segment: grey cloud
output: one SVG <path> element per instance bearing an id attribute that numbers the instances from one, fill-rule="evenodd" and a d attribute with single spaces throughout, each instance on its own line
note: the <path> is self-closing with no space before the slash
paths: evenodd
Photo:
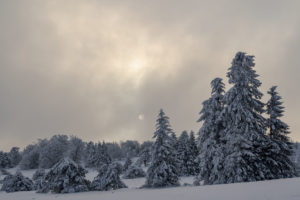
<path id="1" fill-rule="evenodd" d="M 170 117 L 172 126 L 178 133 L 185 129 L 197 131 L 201 127 L 196 122 L 202 101 L 208 97 L 210 92 L 209 83 L 215 77 L 222 77 L 228 89 L 226 72 L 236 51 L 242 50 L 256 56 L 257 71 L 263 84 L 261 90 L 266 94 L 267 89 L 273 85 L 278 85 L 286 107 L 285 120 L 291 127 L 293 139 L 299 140 L 297 118 L 300 111 L 297 105 L 299 98 L 297 91 L 297 83 L 299 76 L 299 60 L 297 56 L 300 35 L 299 30 L 300 18 L 298 1 L 162 1 L 94 1 L 4 1 L 0 3 L 0 91 L 1 95 L 0 106 L 0 141 L 1 149 L 7 149 L 15 145 L 23 146 L 34 141 L 38 138 L 48 137 L 56 133 L 75 134 L 87 140 L 115 140 L 134 139 L 143 140 L 151 138 L 158 109 L 162 107 Z M 145 59 L 146 67 L 142 69 L 131 69 L 132 61 Z M 137 120 L 140 113 L 146 117 L 143 121 Z M 264 101 L 269 97 L 265 96 Z"/>

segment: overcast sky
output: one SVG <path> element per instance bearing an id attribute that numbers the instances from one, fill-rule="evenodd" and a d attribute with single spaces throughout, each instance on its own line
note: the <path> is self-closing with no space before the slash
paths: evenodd
<path id="1" fill-rule="evenodd" d="M 300 57 L 300 1 L 295 0 L 279 1 L 272 0 L 268 1 L 257 0 L 247 1 L 236 0 L 212 1 L 183 1 L 179 0 L 151 1 L 147 0 L 125 1 L 76 0 L 22 1 L 7 0 L 0 3 L 0 149 L 8 150 L 13 146 L 24 146 L 34 142 L 39 138 L 50 137 L 55 134 L 67 134 L 79 136 L 85 140 L 119 141 L 128 139 L 149 140 L 153 134 L 156 116 L 161 107 L 169 117 L 171 125 L 178 135 L 185 129 L 197 132 L 202 124 L 196 123 L 202 102 L 210 96 L 210 81 L 217 76 L 223 78 L 227 88 L 231 87 L 228 83 L 226 73 L 234 56 L 237 51 L 244 51 L 251 55 L 255 55 L 257 73 L 262 84 L 260 90 L 265 94 L 263 101 L 268 99 L 267 90 L 273 85 L 278 85 L 278 91 L 282 95 L 286 111 L 283 120 L 290 125 L 292 140 L 300 140 L 299 107 Z"/>

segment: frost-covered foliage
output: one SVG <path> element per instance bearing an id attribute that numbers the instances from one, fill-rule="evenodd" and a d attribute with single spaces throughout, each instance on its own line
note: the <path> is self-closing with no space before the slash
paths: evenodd
<path id="1" fill-rule="evenodd" d="M 84 168 L 79 165 L 72 160 L 68 158 L 64 158 L 61 160 L 51 168 L 49 172 L 47 172 L 45 176 L 42 185 L 42 187 L 37 191 L 41 193 L 46 193 L 50 191 L 54 193 L 65 193 L 84 192 L 89 190 L 89 181 L 85 179 L 85 174 L 88 172 Z"/>
<path id="2" fill-rule="evenodd" d="M 189 161 L 189 141 L 189 137 L 187 131 L 183 131 L 179 138 L 178 139 L 178 146 L 177 153 L 178 151 L 177 157 L 178 155 L 178 160 L 180 161 L 179 170 L 180 175 L 189 175 L 188 169 Z"/>
<path id="3" fill-rule="evenodd" d="M 109 155 L 112 159 L 121 159 L 123 155 L 123 153 L 121 149 L 119 144 L 115 142 L 111 143 L 106 143 L 107 149 L 107 151 Z"/>
<path id="4" fill-rule="evenodd" d="M 124 142 L 121 142 L 121 149 L 123 153 L 123 157 L 134 157 L 138 155 L 139 153 L 140 146 L 138 142 L 139 141 L 130 140 L 128 140 Z"/>
<path id="5" fill-rule="evenodd" d="M 151 160 L 151 152 L 152 144 L 154 143 L 147 141 L 145 142 L 141 145 L 141 150 L 139 156 L 139 157 L 136 162 L 135 164 L 138 166 L 141 166 L 143 164 L 146 168 Z"/>
<path id="6" fill-rule="evenodd" d="M 173 132 L 171 128 L 169 122 L 169 118 L 165 114 L 161 108 L 159 113 L 156 125 L 156 130 L 153 136 L 156 140 L 153 145 L 152 150 L 152 159 L 149 167 L 147 171 L 146 182 L 144 187 L 156 187 L 175 186 L 179 185 L 178 176 L 179 175 L 178 168 L 178 161 L 176 157 L 176 151 L 172 145 L 172 141 L 170 138 L 170 134 Z"/>
<path id="7" fill-rule="evenodd" d="M 87 150 L 86 159 L 86 166 L 88 167 L 92 167 L 99 168 L 103 165 L 105 165 L 110 164 L 112 160 L 108 154 L 106 145 L 103 141 L 103 143 L 98 142 L 100 143 L 95 144 L 91 142 L 87 144 L 87 147 L 86 152 Z"/>
<path id="8" fill-rule="evenodd" d="M 229 183 L 255 181 L 273 178 L 267 163 L 269 160 L 268 151 L 266 151 L 266 147 L 270 142 L 266 136 L 266 126 L 265 119 L 262 115 L 264 112 L 264 103 L 260 101 L 260 100 L 263 95 L 257 88 L 262 84 L 257 78 L 258 76 L 253 68 L 255 66 L 254 61 L 254 56 L 250 56 L 242 52 L 238 52 L 232 62 L 232 65 L 229 69 L 227 76 L 229 79 L 229 83 L 234 85 L 225 95 L 224 100 L 226 105 L 221 114 L 221 120 L 225 128 L 222 131 L 221 140 L 225 145 L 225 149 L 221 152 L 224 152 L 226 156 L 223 163 L 223 167 L 218 175 L 217 181 L 214 183 Z"/>
<path id="9" fill-rule="evenodd" d="M 212 184 L 217 182 L 218 175 L 220 172 L 223 160 L 223 146 L 220 140 L 221 123 L 217 120 L 224 106 L 222 101 L 223 97 L 224 89 L 224 84 L 221 78 L 216 78 L 211 81 L 211 86 L 212 90 L 210 98 L 202 103 L 203 107 L 200 113 L 200 117 L 198 122 L 204 122 L 198 133 L 198 141 L 199 155 L 197 158 L 199 165 L 200 170 L 199 174 L 196 179 L 196 182 L 204 181 L 204 184 Z"/>
<path id="10" fill-rule="evenodd" d="M 199 174 L 199 163 L 197 161 L 197 157 L 199 154 L 199 153 L 196 142 L 195 136 L 193 131 L 190 132 L 189 143 L 189 153 L 188 158 L 189 156 L 188 163 L 188 174 L 191 175 L 195 175 Z"/>
<path id="11" fill-rule="evenodd" d="M 272 86 L 268 92 L 269 93 L 271 97 L 269 101 L 267 103 L 267 115 L 268 113 L 269 117 L 267 120 L 267 122 L 269 130 L 269 134 L 271 138 L 277 140 L 291 144 L 289 141 L 290 140 L 288 136 L 286 136 L 290 133 L 289 130 L 289 126 L 285 123 L 279 119 L 279 118 L 283 116 L 284 108 L 281 101 L 282 97 L 278 95 L 278 93 L 276 90 L 277 86 Z"/>
<path id="12" fill-rule="evenodd" d="M 294 177 L 296 174 L 295 168 L 295 164 L 292 162 L 291 157 L 293 154 L 293 146 L 288 136 L 289 132 L 289 126 L 278 118 L 283 117 L 284 108 L 282 105 L 281 98 L 276 90 L 277 86 L 272 86 L 268 92 L 271 97 L 267 104 L 267 113 L 270 117 L 267 119 L 267 123 L 269 130 L 269 136 L 273 142 L 269 147 L 268 151 L 270 152 L 270 156 L 273 162 L 269 162 L 270 167 L 273 174 L 274 174 L 274 178 L 283 178 Z"/>
<path id="13" fill-rule="evenodd" d="M 24 150 L 22 154 L 22 158 L 19 165 L 21 169 L 25 169 L 23 170 L 30 169 L 34 169 L 38 168 L 39 164 L 39 159 L 40 155 L 39 150 L 39 146 L 37 145 L 28 145 Z"/>
<path id="14" fill-rule="evenodd" d="M 45 176 L 45 169 L 37 169 L 33 175 L 32 177 L 32 181 L 33 179 L 34 181 L 40 179 L 40 178 Z"/>
<path id="15" fill-rule="evenodd" d="M 40 190 L 42 187 L 44 183 L 45 173 L 46 175 L 45 169 L 37 169 L 34 174 L 33 173 L 32 179 L 34 183 L 34 189 L 36 190 Z"/>
<path id="16" fill-rule="evenodd" d="M 14 167 L 18 165 L 21 160 L 22 157 L 20 153 L 19 152 L 19 147 L 12 147 L 9 153 L 8 154 L 10 160 L 11 166 L 12 167 Z"/>
<path id="17" fill-rule="evenodd" d="M 40 146 L 39 150 L 40 154 L 39 167 L 42 168 L 50 168 L 53 166 L 65 156 L 68 151 L 68 144 L 69 144 L 68 140 L 68 136 L 64 135 L 55 135 L 48 141 L 46 140 L 40 141 Z"/>
<path id="18" fill-rule="evenodd" d="M 122 166 L 118 163 L 114 162 L 108 165 L 103 165 L 100 167 L 98 175 L 95 177 L 91 184 L 91 190 L 100 191 L 114 190 L 128 187 L 121 181 L 120 176 L 122 170 Z"/>
<path id="19" fill-rule="evenodd" d="M 11 164 L 8 153 L 1 151 L 0 152 L 0 168 L 8 168 L 12 165 Z"/>
<path id="20" fill-rule="evenodd" d="M 183 131 L 179 138 L 178 137 L 177 148 L 177 157 L 180 162 L 180 168 L 179 166 L 180 171 L 180 175 L 184 176 L 195 175 L 199 173 L 199 165 L 196 161 L 198 154 L 197 146 L 196 146 L 194 134 L 192 131 L 189 138 L 187 131 Z"/>
<path id="21" fill-rule="evenodd" d="M 123 168 L 123 172 L 127 171 L 127 169 L 130 168 L 128 167 L 132 165 L 132 160 L 128 157 L 127 157 L 124 164 L 122 170 Z"/>
<path id="22" fill-rule="evenodd" d="M 131 165 L 124 174 L 123 177 L 125 179 L 132 179 L 141 177 L 145 177 L 146 175 L 146 174 L 141 167 L 140 167 L 136 165 Z"/>
<path id="23" fill-rule="evenodd" d="M 72 136 L 69 141 L 68 148 L 68 157 L 72 159 L 74 162 L 79 163 L 83 160 L 85 144 L 84 143 L 80 138 L 73 136 Z"/>
<path id="24" fill-rule="evenodd" d="M 17 171 L 16 174 L 12 175 L 9 175 L 4 178 L 3 183 L 1 190 L 2 191 L 10 192 L 25 191 L 29 191 L 33 190 L 33 181 L 28 178 L 23 176 L 21 172 Z"/>

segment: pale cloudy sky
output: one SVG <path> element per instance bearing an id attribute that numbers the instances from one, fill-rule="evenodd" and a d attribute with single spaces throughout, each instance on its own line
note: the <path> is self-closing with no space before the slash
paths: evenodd
<path id="1" fill-rule="evenodd" d="M 72 134 L 87 140 L 95 140 L 118 141 L 128 139 L 135 139 L 141 141 L 151 139 L 158 111 L 162 107 L 170 118 L 171 125 L 178 134 L 183 130 L 199 130 L 200 126 L 197 122 L 202 101 L 209 97 L 210 90 L 209 83 L 215 77 L 221 77 L 229 88 L 226 72 L 236 52 L 243 51 L 256 56 L 256 69 L 263 84 L 261 90 L 264 94 L 273 85 L 278 85 L 279 91 L 283 98 L 286 109 L 284 120 L 291 126 L 291 137 L 295 140 L 300 140 L 300 126 L 298 122 L 300 110 L 299 76 L 300 28 L 300 1 L 254 0 L 250 1 L 234 0 L 203 1 L 197 0 L 193 1 L 169 0 L 161 1 L 138 0 L 134 1 L 66 0 L 32 1 L 2 0 L 0 7 L 0 149 L 7 150 L 14 145 L 24 147 L 40 138 L 49 137 L 55 134 Z M 267 101 L 267 94 L 263 100 Z"/>

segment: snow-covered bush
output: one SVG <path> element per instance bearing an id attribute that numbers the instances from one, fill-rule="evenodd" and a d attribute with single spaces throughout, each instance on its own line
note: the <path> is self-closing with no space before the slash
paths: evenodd
<path id="1" fill-rule="evenodd" d="M 145 177 L 146 175 L 142 168 L 138 166 L 134 165 L 131 165 L 124 174 L 123 177 L 125 179 L 132 179 L 141 177 Z"/>
<path id="2" fill-rule="evenodd" d="M 32 179 L 34 183 L 34 189 L 37 190 L 41 189 L 43 185 L 44 181 L 45 175 L 46 174 L 44 169 L 38 169 L 33 175 Z"/>
<path id="3" fill-rule="evenodd" d="M 123 170 L 122 168 L 123 172 L 127 171 L 127 169 L 128 169 L 131 164 L 132 166 L 132 160 L 128 157 L 127 157 L 123 166 Z"/>
<path id="4" fill-rule="evenodd" d="M 99 191 L 116 190 L 114 189 L 126 188 L 127 186 L 121 181 L 120 176 L 121 171 L 122 167 L 119 163 L 115 163 L 115 162 L 108 165 L 102 165 L 100 169 L 99 168 L 99 173 L 94 179 L 91 184 L 91 190 Z"/>
<path id="5" fill-rule="evenodd" d="M 50 191 L 54 193 L 65 193 L 84 192 L 89 190 L 89 181 L 85 179 L 85 174 L 88 172 L 84 168 L 79 165 L 72 160 L 68 158 L 63 158 L 63 159 L 53 166 L 47 174 L 46 172 L 42 186 L 38 191 L 38 192 L 42 193 L 46 193 Z"/>
<path id="6" fill-rule="evenodd" d="M 3 183 L 1 190 L 2 191 L 10 192 L 25 191 L 29 191 L 33 190 L 33 182 L 32 180 L 28 178 L 23 176 L 21 172 L 17 171 L 16 174 L 12 175 L 9 175 L 4 178 Z"/>

